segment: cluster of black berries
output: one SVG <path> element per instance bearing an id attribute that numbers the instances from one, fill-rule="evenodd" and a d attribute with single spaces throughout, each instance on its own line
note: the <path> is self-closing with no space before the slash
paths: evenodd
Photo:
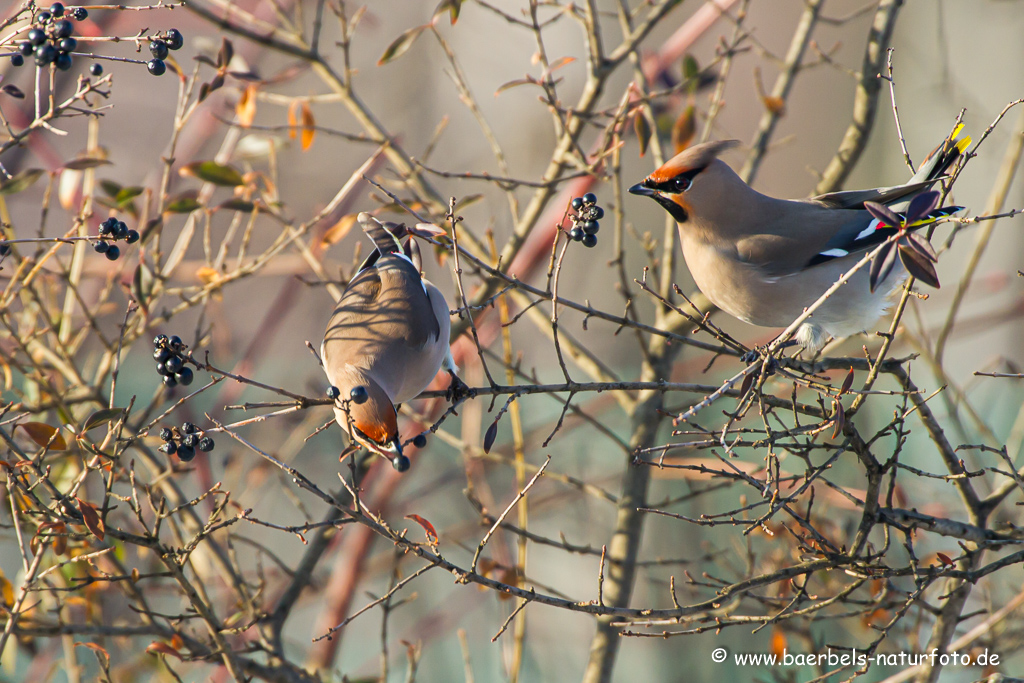
<path id="1" fill-rule="evenodd" d="M 204 452 L 211 452 L 215 446 L 214 440 L 200 432 L 195 425 L 189 422 L 184 422 L 180 428 L 162 428 L 159 435 L 164 442 L 159 451 L 168 455 L 177 455 L 181 461 L 188 462 L 194 459 L 196 450 Z"/>
<path id="2" fill-rule="evenodd" d="M 88 12 L 83 6 L 66 10 L 63 4 L 56 2 L 48 10 L 40 11 L 35 15 L 32 27 L 26 35 L 27 40 L 18 44 L 18 52 L 11 55 L 11 64 L 17 68 L 25 64 L 25 58 L 33 56 L 37 66 L 43 67 L 52 63 L 62 71 L 69 70 L 73 65 L 72 55 L 78 47 L 78 41 L 73 37 L 74 27 L 70 19 L 81 21 L 88 17 Z M 176 29 L 171 29 L 150 39 L 149 48 L 153 58 L 146 63 L 149 73 L 158 76 L 166 72 L 165 60 L 169 50 L 179 50 L 183 45 L 183 35 Z M 94 77 L 103 74 L 103 66 L 98 63 L 92 63 L 89 70 Z"/>
<path id="3" fill-rule="evenodd" d="M 569 215 L 574 225 L 569 232 L 570 239 L 583 243 L 586 247 L 591 248 L 597 245 L 597 233 L 600 227 L 598 222 L 604 215 L 604 210 L 596 204 L 598 198 L 592 193 L 587 193 L 580 197 L 574 198 L 571 203 L 572 209 L 577 213 Z"/>
<path id="4" fill-rule="evenodd" d="M 108 260 L 115 261 L 120 257 L 120 248 L 115 244 L 110 241 L 124 239 L 129 245 L 136 242 L 141 238 L 137 230 L 129 229 L 125 223 L 110 216 L 100 224 L 98 231 L 101 239 L 94 244 L 94 250 L 105 255 Z"/>
<path id="5" fill-rule="evenodd" d="M 177 335 L 168 336 L 162 334 L 154 337 L 154 344 L 155 348 L 153 356 L 157 362 L 156 369 L 166 387 L 172 388 L 179 384 L 186 386 L 193 382 L 194 375 L 192 370 L 184 364 L 188 360 L 184 354 L 187 347 Z"/>
<path id="6" fill-rule="evenodd" d="M 37 66 L 45 66 L 52 63 L 59 69 L 66 71 L 72 67 L 72 52 L 77 49 L 78 42 L 73 36 L 74 26 L 67 16 L 82 22 L 88 15 L 86 8 L 78 7 L 66 13 L 64 5 L 58 2 L 53 4 L 48 11 L 42 11 L 35 15 L 33 26 L 27 33 L 27 40 L 18 44 L 19 52 L 11 56 L 12 66 L 23 66 L 25 57 L 33 56 Z"/>
<path id="7" fill-rule="evenodd" d="M 147 62 L 147 70 L 153 75 L 159 76 L 164 74 L 166 70 L 166 66 L 164 60 L 167 58 L 169 50 L 179 50 L 183 45 L 183 35 L 176 29 L 171 29 L 166 32 L 150 40 L 149 47 L 153 59 Z"/>

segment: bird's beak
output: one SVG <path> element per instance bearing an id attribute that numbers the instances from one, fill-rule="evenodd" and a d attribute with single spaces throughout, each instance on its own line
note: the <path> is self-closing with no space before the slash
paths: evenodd
<path id="1" fill-rule="evenodd" d="M 648 187 L 642 183 L 638 183 L 628 189 L 628 192 L 635 195 L 646 196 L 654 196 L 656 193 L 656 191 Z"/>
<path id="2" fill-rule="evenodd" d="M 418 223 L 413 227 L 407 228 L 407 232 L 413 235 L 424 238 L 431 238 L 435 239 L 446 236 L 447 233 L 441 228 L 431 223 Z"/>

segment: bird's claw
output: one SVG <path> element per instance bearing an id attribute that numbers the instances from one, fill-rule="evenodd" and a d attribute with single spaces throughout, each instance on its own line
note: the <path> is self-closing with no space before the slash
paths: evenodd
<path id="1" fill-rule="evenodd" d="M 453 404 L 458 402 L 464 398 L 472 396 L 472 391 L 468 385 L 463 381 L 454 372 L 448 371 L 451 377 L 451 381 L 446 391 L 446 399 Z"/>

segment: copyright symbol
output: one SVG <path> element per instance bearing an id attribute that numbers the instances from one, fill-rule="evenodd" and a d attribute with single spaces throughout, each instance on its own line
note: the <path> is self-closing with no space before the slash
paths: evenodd
<path id="1" fill-rule="evenodd" d="M 726 648 L 720 647 L 713 650 L 712 654 L 712 658 L 713 662 L 718 663 L 724 662 L 728 654 Z"/>

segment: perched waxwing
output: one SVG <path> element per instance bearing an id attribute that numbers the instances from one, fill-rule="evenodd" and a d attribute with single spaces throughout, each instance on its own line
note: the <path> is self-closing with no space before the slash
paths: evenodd
<path id="1" fill-rule="evenodd" d="M 409 467 L 409 460 L 402 452 L 398 434 L 396 405 L 414 398 L 428 386 L 442 367 L 451 373 L 453 383 L 458 381 L 449 343 L 450 321 L 448 305 L 442 293 L 420 273 L 419 250 L 410 236 L 436 237 L 444 234 L 443 230 L 426 223 L 410 228 L 402 224 L 382 223 L 367 213 L 359 213 L 358 222 L 375 247 L 349 283 L 330 319 L 321 348 L 322 361 L 330 383 L 341 395 L 335 398 L 336 421 L 355 441 L 390 460 L 396 469 L 403 471 Z M 401 238 L 410 235 L 403 248 Z"/>
<path id="2" fill-rule="evenodd" d="M 837 192 L 801 200 L 781 200 L 754 191 L 718 156 L 738 142 L 722 141 L 700 144 L 682 151 L 628 191 L 655 199 L 677 221 L 684 259 L 697 286 L 717 307 L 750 324 L 769 327 L 787 327 L 869 251 L 896 233 L 891 218 L 898 218 L 910 232 L 959 211 L 962 207 L 934 208 L 938 194 L 929 191 L 971 142 L 969 137 L 958 140 L 961 125 L 926 158 L 915 175 L 904 185 L 866 190 Z M 893 293 L 908 273 L 898 260 L 912 259 L 909 269 L 916 275 L 931 271 L 934 253 L 924 239 L 912 233 L 905 239 L 912 250 L 897 260 L 895 247 L 882 267 L 863 267 L 818 308 L 796 333 L 796 340 L 813 357 L 831 336 L 837 338 L 867 330 L 886 311 Z M 879 213 L 890 216 L 887 222 L 876 217 Z"/>

